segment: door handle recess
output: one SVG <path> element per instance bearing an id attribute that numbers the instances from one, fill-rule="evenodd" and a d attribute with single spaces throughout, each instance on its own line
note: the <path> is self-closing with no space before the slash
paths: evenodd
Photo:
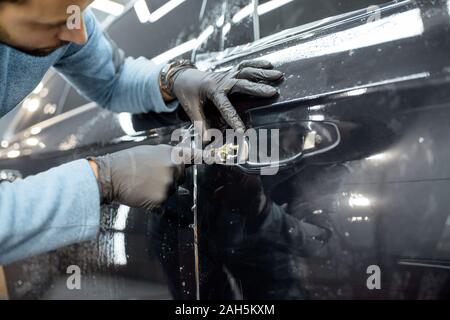
<path id="1" fill-rule="evenodd" d="M 272 139 L 272 135 L 266 133 L 261 137 L 269 140 L 265 142 L 266 148 L 261 148 L 261 141 L 259 136 L 252 141 L 247 141 L 247 146 L 249 157 L 245 163 L 240 163 L 239 166 L 246 171 L 258 171 L 262 168 L 267 167 L 277 167 L 279 168 L 291 165 L 303 159 L 327 152 L 337 147 L 341 141 L 341 137 L 338 126 L 331 122 L 309 121 L 301 121 L 297 122 L 287 122 L 268 125 L 256 128 L 258 133 L 258 129 L 277 130 L 277 134 Z M 274 159 L 270 159 L 270 157 L 260 157 L 261 150 L 266 151 L 270 148 L 275 148 L 278 157 Z"/>

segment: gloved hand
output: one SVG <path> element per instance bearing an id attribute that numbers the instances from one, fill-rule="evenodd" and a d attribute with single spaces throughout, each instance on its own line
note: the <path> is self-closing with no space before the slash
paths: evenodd
<path id="1" fill-rule="evenodd" d="M 202 128 L 196 128 L 204 130 L 207 129 L 203 108 L 207 100 L 213 102 L 229 125 L 237 131 L 245 132 L 245 125 L 228 99 L 228 94 L 238 93 L 260 97 L 270 98 L 278 94 L 277 89 L 259 81 L 270 83 L 280 80 L 283 76 L 282 72 L 275 70 L 270 62 L 266 61 L 243 61 L 239 66 L 228 71 L 222 72 L 202 72 L 196 69 L 190 68 L 182 69 L 173 75 L 173 93 L 177 98 L 189 117 L 193 122 L 198 121 L 202 121 Z"/>
<path id="2" fill-rule="evenodd" d="M 167 197 L 170 186 L 181 176 L 184 171 L 184 164 L 193 161 L 193 150 L 163 145 L 153 146 L 144 145 L 140 146 L 99 157 L 91 157 L 87 160 L 92 161 L 97 165 L 97 176 L 102 204 L 109 204 L 115 202 L 132 207 L 149 209 L 163 202 Z"/>

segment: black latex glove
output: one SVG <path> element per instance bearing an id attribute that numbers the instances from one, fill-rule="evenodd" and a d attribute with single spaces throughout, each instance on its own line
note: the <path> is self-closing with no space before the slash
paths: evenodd
<path id="1" fill-rule="evenodd" d="M 196 157 L 198 150 L 187 149 L 165 145 L 150 146 L 146 145 L 140 146 L 99 157 L 92 157 L 88 159 L 94 161 L 98 168 L 98 181 L 101 199 L 102 204 L 107 204 L 115 202 L 132 207 L 149 209 L 160 204 L 167 198 L 169 189 L 182 175 L 184 171 L 184 166 L 194 161 L 194 151 Z"/>
<path id="2" fill-rule="evenodd" d="M 259 97 L 268 98 L 276 96 L 278 93 L 277 89 L 271 86 L 260 82 L 272 83 L 280 80 L 283 76 L 282 72 L 275 70 L 270 62 L 266 61 L 243 61 L 239 66 L 228 71 L 222 72 L 204 72 L 194 69 L 183 69 L 174 74 L 173 93 L 177 98 L 189 117 L 193 122 L 198 121 L 202 121 L 202 128 L 196 128 L 204 131 L 207 127 L 203 110 L 205 103 L 209 100 L 216 106 L 221 113 L 223 117 L 230 126 L 239 132 L 245 132 L 245 125 L 228 99 L 228 94 L 239 93 Z"/>

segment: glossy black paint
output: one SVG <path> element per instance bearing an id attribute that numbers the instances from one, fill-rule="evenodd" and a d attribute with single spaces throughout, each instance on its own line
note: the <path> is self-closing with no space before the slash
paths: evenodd
<path id="1" fill-rule="evenodd" d="M 271 101 L 234 97 L 233 102 L 239 109 L 249 128 L 269 128 L 302 122 L 332 123 L 340 130 L 340 143 L 329 151 L 290 163 L 273 176 L 261 176 L 248 173 L 237 167 L 211 166 L 203 165 L 189 169 L 184 183 L 163 207 L 147 213 L 132 209 L 127 213 L 125 229 L 116 228 L 121 209 L 113 207 L 104 208 L 104 228 L 99 241 L 78 245 L 7 267 L 7 272 L 13 297 L 45 297 L 69 264 L 81 264 L 88 277 L 108 275 L 107 286 L 112 297 L 117 297 L 117 289 L 129 290 L 123 280 L 133 278 L 147 285 L 148 292 L 167 284 L 172 298 L 193 299 L 197 298 L 192 224 L 195 220 L 191 208 L 195 205 L 198 219 L 199 271 L 200 299 L 242 298 L 247 299 L 386 299 L 448 298 L 450 293 L 450 233 L 449 204 L 450 173 L 448 141 L 450 134 L 450 28 L 449 1 L 394 1 L 383 6 L 378 18 L 363 10 L 297 29 L 247 45 L 197 57 L 200 68 L 221 70 L 246 59 L 263 58 L 270 60 L 287 75 L 285 81 L 279 84 L 281 96 Z M 154 144 L 170 142 L 170 134 L 176 127 L 188 125 L 182 113 L 166 116 L 141 115 L 133 117 L 132 124 L 137 134 L 126 136 L 119 115 L 87 109 L 47 126 L 38 135 L 47 146 L 29 148 L 28 155 L 0 162 L 0 167 L 20 170 L 25 176 L 70 160 L 125 148 L 139 143 Z M 381 290 L 367 288 L 368 267 L 377 265 L 381 272 Z M 114 247 L 114 237 L 124 238 L 126 263 L 121 265 L 115 258 L 122 248 Z M 15 142 L 24 145 L 31 132 L 25 130 L 17 135 Z M 226 129 L 219 118 L 212 114 L 213 126 Z M 28 289 L 17 285 L 18 279 L 25 279 Z M 170 296 L 163 289 L 157 295 Z M 90 122 L 109 125 L 82 125 Z M 5 150 L 0 150 L 0 157 L 6 157 Z"/>
<path id="2" fill-rule="evenodd" d="M 341 144 L 329 152 L 309 158 L 274 177 L 262 177 L 257 191 L 243 187 L 242 180 L 249 176 L 228 177 L 227 170 L 207 168 L 203 174 L 205 198 L 199 199 L 199 207 L 204 209 L 200 214 L 206 221 L 203 248 L 211 246 L 210 234 L 221 238 L 219 254 L 205 250 L 205 255 L 231 269 L 243 297 L 251 299 L 277 298 L 284 299 L 309 297 L 318 298 L 448 298 L 449 283 L 448 262 L 448 201 L 444 194 L 448 187 L 448 149 L 445 142 L 449 133 L 448 68 L 450 61 L 447 54 L 449 47 L 447 2 L 392 3 L 383 10 L 382 18 L 387 23 L 415 14 L 418 19 L 410 19 L 409 27 L 414 29 L 414 23 L 423 23 L 423 33 L 367 47 L 357 47 L 372 34 L 356 30 L 366 28 L 364 15 L 351 17 L 328 32 L 326 28 L 286 40 L 281 45 L 252 53 L 250 57 L 272 57 L 286 73 L 287 81 L 280 86 L 282 103 L 249 111 L 247 123 L 252 127 L 309 120 L 330 121 L 337 125 L 342 136 Z M 312 224 L 329 231 L 331 236 L 323 247 L 312 255 L 303 251 L 308 230 L 300 224 L 311 217 L 321 220 Z M 311 41 L 320 44 L 318 51 L 326 51 L 329 44 L 338 45 L 335 39 L 346 38 L 346 33 L 352 33 L 354 49 L 298 60 L 294 57 L 316 53 Z M 253 211 L 263 193 L 273 209 L 259 213 L 263 222 L 255 229 L 251 212 L 243 203 L 252 204 Z M 366 285 L 367 268 L 372 265 L 380 266 L 382 274 L 381 290 L 369 290 Z M 218 292 L 215 274 L 204 282 L 204 296 Z M 235 192 L 213 197 L 220 188 L 227 188 Z M 208 275 L 213 266 L 207 264 L 203 269 Z M 383 32 L 383 28 L 376 28 L 371 32 Z"/>

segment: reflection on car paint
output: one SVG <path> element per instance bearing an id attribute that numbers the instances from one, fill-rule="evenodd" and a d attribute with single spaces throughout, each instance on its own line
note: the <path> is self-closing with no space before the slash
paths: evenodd
<path id="1" fill-rule="evenodd" d="M 61 279 L 68 265 L 79 264 L 94 298 L 125 298 L 230 299 L 314 299 L 445 298 L 450 297 L 450 240 L 448 191 L 450 178 L 448 145 L 450 108 L 449 91 L 450 50 L 448 1 L 436 1 L 402 1 L 380 6 L 380 19 L 366 24 L 371 12 L 364 10 L 320 22 L 245 45 L 220 52 L 211 42 L 217 35 L 213 34 L 196 58 L 206 58 L 202 66 L 216 70 L 226 69 L 242 60 L 268 56 L 286 73 L 286 80 L 280 84 L 281 94 L 278 99 L 266 101 L 236 97 L 231 97 L 247 125 L 254 128 L 306 122 L 333 123 L 338 129 L 341 139 L 340 143 L 326 152 L 289 163 L 274 176 L 260 176 L 235 166 L 198 165 L 187 170 L 185 181 L 164 206 L 147 212 L 116 206 L 104 207 L 101 233 L 98 240 L 70 247 L 6 267 L 8 284 L 12 298 L 61 298 Z M 173 123 L 157 115 L 127 117 L 127 131 L 115 115 L 105 115 L 105 125 L 91 127 L 79 137 L 75 128 L 96 117 L 99 109 L 87 109 L 46 127 L 34 126 L 34 134 L 28 129 L 2 144 L 0 151 L 23 151 L 22 144 L 32 152 L 9 160 L 3 152 L 1 168 L 18 169 L 25 177 L 58 164 L 95 153 L 104 153 L 140 144 L 169 143 L 174 128 L 189 126 L 178 113 Z M 381 273 L 381 290 L 371 290 L 366 286 L 368 266 L 379 266 Z M 381 39 L 385 26 L 400 26 L 405 20 L 414 24 L 409 29 L 397 28 Z M 58 147 L 73 134 L 77 138 L 70 150 L 62 152 Z M 39 149 L 25 142 L 32 137 L 39 138 L 47 147 Z M 207 24 L 215 22 L 223 10 L 220 2 Z M 225 130 L 226 126 L 217 119 L 217 128 Z M 328 44 L 323 51 L 315 46 Z M 292 49 L 309 48 L 304 53 Z M 162 125 L 153 123 L 153 119 L 161 120 Z"/>

